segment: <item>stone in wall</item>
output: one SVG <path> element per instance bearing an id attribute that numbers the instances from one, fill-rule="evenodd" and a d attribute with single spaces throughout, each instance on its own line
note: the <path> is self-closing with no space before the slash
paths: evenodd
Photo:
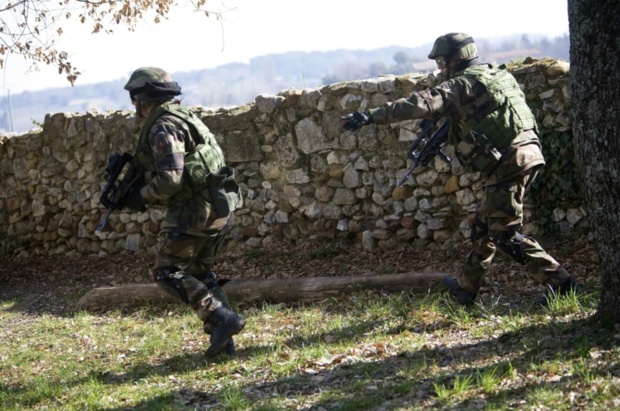
<path id="1" fill-rule="evenodd" d="M 377 106 L 437 83 L 434 75 L 412 73 L 400 76 L 385 76 L 324 86 L 316 90 L 286 90 L 275 96 L 261 95 L 252 103 L 228 109 L 209 110 L 199 107 L 193 108 L 215 135 L 230 165 L 234 166 L 245 200 L 244 207 L 239 211 L 226 247 L 254 247 L 277 241 L 296 241 L 306 238 L 357 238 L 360 246 L 368 250 L 389 246 L 399 241 L 444 244 L 453 241 L 467 241 L 470 229 L 470 219 L 482 191 L 478 174 L 467 173 L 454 157 L 454 147 L 446 147 L 446 154 L 453 159 L 449 165 L 436 158 L 428 168 L 417 167 L 402 188 L 394 185 L 409 169 L 405 151 L 418 131 L 414 120 L 390 125 L 371 125 L 354 133 L 341 130 L 339 117 L 348 112 Z M 107 231 L 100 237 L 94 236 L 94 229 L 106 211 L 99 202 L 105 166 L 110 153 L 132 152 L 140 129 L 140 122 L 130 110 L 104 113 L 90 112 L 79 114 L 58 113 L 47 115 L 41 131 L 0 137 L 0 233 L 0 250 L 13 256 L 48 255 L 60 253 L 103 255 L 152 249 L 163 213 L 155 207 L 146 213 L 113 213 Z M 568 64 L 563 61 L 530 60 L 511 69 L 521 86 L 543 130 L 570 132 L 571 120 L 568 92 Z M 559 205 L 553 215 L 558 224 L 577 225 L 587 217 L 577 205 L 565 210 Z M 536 230 L 530 221 L 527 230 Z"/>

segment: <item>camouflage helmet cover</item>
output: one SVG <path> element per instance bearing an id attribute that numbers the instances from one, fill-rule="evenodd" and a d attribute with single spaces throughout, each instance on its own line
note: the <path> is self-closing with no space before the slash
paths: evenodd
<path id="1" fill-rule="evenodd" d="M 135 100 L 152 100 L 164 98 L 171 98 L 181 94 L 181 87 L 172 78 L 170 74 L 161 68 L 153 67 L 142 67 L 133 72 L 124 87 L 125 90 L 129 91 L 131 98 Z"/>
<path id="2" fill-rule="evenodd" d="M 441 56 L 448 62 L 452 60 L 464 61 L 471 60 L 478 57 L 478 51 L 473 39 L 473 38 L 466 34 L 462 33 L 449 33 L 437 38 L 429 55 L 428 56 L 429 59 L 436 59 Z"/>

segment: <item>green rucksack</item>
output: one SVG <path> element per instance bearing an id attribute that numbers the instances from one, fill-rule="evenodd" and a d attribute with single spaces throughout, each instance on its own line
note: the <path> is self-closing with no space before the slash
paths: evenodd
<path id="1" fill-rule="evenodd" d="M 187 186 L 174 196 L 171 200 L 175 202 L 185 201 L 198 192 L 208 189 L 216 210 L 219 216 L 227 216 L 230 212 L 243 207 L 243 200 L 239 185 L 235 182 L 234 168 L 225 165 L 223 153 L 214 136 L 203 122 L 190 110 L 178 104 L 170 102 L 156 107 L 150 115 L 145 124 L 140 139 L 137 155 L 143 157 L 148 150 L 140 150 L 140 145 L 144 144 L 152 126 L 159 117 L 167 113 L 171 114 L 181 119 L 190 126 L 190 132 L 198 143 L 194 150 L 185 154 L 183 171 Z M 153 161 L 141 161 L 144 165 L 153 164 Z"/>
<path id="2" fill-rule="evenodd" d="M 206 144 L 199 144 L 193 151 L 186 154 L 184 161 L 184 173 L 187 177 L 187 181 L 190 188 L 194 193 L 208 188 L 218 216 L 227 216 L 230 212 L 243 207 L 243 200 L 240 188 L 235 179 L 235 175 L 234 168 L 229 166 L 223 166 L 216 172 L 210 171 L 209 166 L 210 165 L 209 156 L 213 148 Z"/>

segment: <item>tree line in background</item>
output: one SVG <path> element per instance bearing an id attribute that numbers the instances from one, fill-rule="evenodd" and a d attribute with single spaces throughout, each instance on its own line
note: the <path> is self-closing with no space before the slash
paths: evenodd
<path id="1" fill-rule="evenodd" d="M 569 39 L 568 34 L 554 39 L 543 38 L 534 38 L 526 34 L 519 36 L 513 36 L 501 40 L 489 39 L 475 39 L 482 61 L 487 62 L 503 63 L 525 57 L 547 57 L 569 61 Z M 391 65 L 388 60 L 376 60 L 364 65 L 356 65 L 346 62 L 340 65 L 332 72 L 322 77 L 323 84 L 331 84 L 352 79 L 371 78 L 386 73 L 398 75 L 430 68 L 434 70 L 434 62 L 430 61 L 427 57 L 432 45 L 427 45 L 414 49 L 402 49 L 395 52 L 392 56 Z"/>
<path id="2" fill-rule="evenodd" d="M 248 63 L 231 63 L 211 69 L 173 73 L 174 78 L 182 87 L 184 95 L 184 104 L 214 108 L 236 106 L 250 102 L 260 94 L 276 94 L 282 90 L 311 88 L 344 81 L 375 77 L 382 74 L 402 74 L 410 72 L 426 72 L 434 68 L 427 56 L 432 45 L 428 44 L 417 48 L 387 47 L 374 50 L 338 50 L 326 52 L 293 52 L 256 57 Z M 0 103 L 0 132 L 26 132 L 42 124 L 46 114 L 61 112 L 85 112 L 89 110 L 105 111 L 131 108 L 129 98 L 123 88 L 126 78 L 101 83 L 59 88 L 2 96 Z M 501 63 L 525 57 L 548 57 L 569 60 L 569 39 L 567 35 L 553 39 L 539 38 L 525 34 L 501 39 L 476 39 L 482 61 Z M 127 67 L 127 73 L 131 72 L 135 67 Z"/>
<path id="3" fill-rule="evenodd" d="M 584 195 L 592 222 L 593 235 L 601 261 L 603 285 L 599 313 L 620 323 L 620 265 L 618 248 L 620 227 L 617 199 L 620 195 L 617 182 L 619 171 L 618 123 L 616 114 L 619 103 L 617 88 L 619 74 L 615 62 L 619 58 L 620 10 L 615 1 L 592 2 L 587 0 L 568 0 L 570 37 L 532 42 L 526 35 L 519 39 L 521 54 L 495 53 L 496 59 L 489 58 L 494 52 L 480 47 L 484 60 L 500 62 L 520 56 L 562 58 L 572 63 L 570 79 L 573 104 L 575 151 L 580 176 L 586 190 Z M 83 23 L 90 24 L 94 33 L 111 32 L 111 26 L 120 25 L 133 30 L 137 23 L 152 16 L 155 23 L 166 17 L 172 8 L 178 6 L 173 0 L 111 1 L 87 1 L 59 0 L 55 2 L 24 0 L 5 4 L 0 11 L 0 69 L 9 54 L 21 55 L 35 64 L 55 65 L 72 85 L 81 73 L 70 63 L 68 53 L 55 48 L 54 40 L 63 33 L 61 21 L 76 18 Z M 383 72 L 399 73 L 387 63 L 375 59 L 355 66 L 349 65 L 346 75 L 332 66 L 343 62 L 343 55 L 360 56 L 354 52 L 342 52 L 335 56 L 331 53 L 297 53 L 257 58 L 248 65 L 227 65 L 216 69 L 174 75 L 186 89 L 187 105 L 198 104 L 208 107 L 242 104 L 263 93 L 273 93 L 293 87 L 310 87 L 333 82 L 342 75 L 345 80 L 367 78 Z M 14 97 L 6 96 L 0 115 L 0 128 L 9 131 L 26 131 L 41 122 L 45 114 L 60 111 L 74 111 L 119 109 L 127 106 L 127 98 L 121 93 L 123 81 L 102 83 L 100 88 L 84 86 L 47 92 L 25 93 Z M 397 66 L 403 65 L 406 71 L 414 71 L 408 60 L 415 58 L 407 51 L 391 53 Z M 570 43 L 571 61 L 567 51 L 557 55 L 551 43 Z M 206 0 L 191 0 L 194 9 L 207 15 L 219 15 L 202 9 Z M 323 65 L 316 84 L 312 66 L 322 57 Z M 293 66 L 288 58 L 301 57 L 306 64 Z M 290 67 L 296 75 L 289 79 L 282 70 Z M 366 74 L 354 72 L 362 67 L 367 67 Z M 256 71 L 255 64 L 264 66 L 265 71 Z M 284 57 L 284 67 L 274 62 Z M 476 39 L 479 46 L 485 46 L 484 39 Z M 232 75 L 218 77 L 221 72 Z M 128 67 L 128 73 L 136 68 Z"/>

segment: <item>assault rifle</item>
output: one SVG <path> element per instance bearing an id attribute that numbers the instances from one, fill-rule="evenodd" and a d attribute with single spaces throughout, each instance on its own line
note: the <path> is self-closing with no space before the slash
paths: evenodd
<path id="1" fill-rule="evenodd" d="M 444 153 L 441 150 L 446 143 L 448 138 L 448 121 L 444 122 L 442 126 L 433 134 L 437 121 L 425 119 L 420 122 L 421 131 L 411 145 L 407 152 L 407 157 L 412 160 L 413 165 L 397 184 L 400 188 L 418 165 L 427 166 L 432 159 L 437 155 L 446 162 L 450 163 L 451 159 Z"/>
<path id="2" fill-rule="evenodd" d="M 133 164 L 133 156 L 128 153 L 121 154 L 115 153 L 109 156 L 107 165 L 105 171 L 105 178 L 106 182 L 99 201 L 109 210 L 100 222 L 95 231 L 95 235 L 100 236 L 110 216 L 115 210 L 119 210 L 123 208 L 129 195 L 135 188 L 139 188 L 141 185 L 142 176 Z M 119 178 L 128 164 L 128 167 L 121 179 Z"/>

